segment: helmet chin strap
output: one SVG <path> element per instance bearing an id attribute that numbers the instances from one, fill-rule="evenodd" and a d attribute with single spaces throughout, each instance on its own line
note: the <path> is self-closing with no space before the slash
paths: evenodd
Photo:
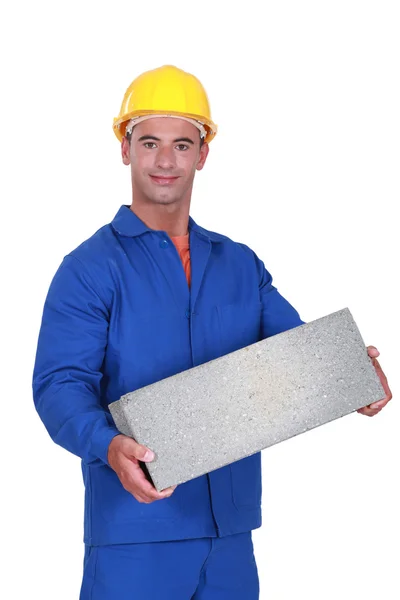
<path id="1" fill-rule="evenodd" d="M 195 126 L 199 129 L 201 134 L 201 138 L 205 139 L 207 132 L 202 123 L 199 121 L 182 116 L 173 115 L 165 114 L 161 114 L 159 115 L 146 115 L 138 117 L 132 118 L 128 123 L 126 129 L 126 133 L 131 134 L 134 126 L 143 121 L 148 119 L 164 117 L 181 119 L 187 121 Z"/>

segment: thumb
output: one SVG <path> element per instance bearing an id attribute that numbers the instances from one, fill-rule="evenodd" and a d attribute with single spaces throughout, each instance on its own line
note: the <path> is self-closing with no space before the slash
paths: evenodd
<path id="1" fill-rule="evenodd" d="M 145 446 L 137 443 L 138 442 L 134 442 L 134 446 L 132 450 L 132 455 L 133 453 L 134 457 L 141 461 L 146 462 L 151 462 L 155 457 L 154 453 L 149 449 Z"/>

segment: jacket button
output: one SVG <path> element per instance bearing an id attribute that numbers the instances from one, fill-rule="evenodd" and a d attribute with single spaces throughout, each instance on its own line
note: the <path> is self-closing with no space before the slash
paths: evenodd
<path id="1" fill-rule="evenodd" d="M 169 244 L 167 240 L 165 239 L 161 241 L 160 242 L 160 247 L 165 249 L 166 248 L 170 245 Z"/>
<path id="2" fill-rule="evenodd" d="M 190 312 L 191 311 L 187 310 L 185 312 L 186 317 L 189 318 L 190 318 Z"/>

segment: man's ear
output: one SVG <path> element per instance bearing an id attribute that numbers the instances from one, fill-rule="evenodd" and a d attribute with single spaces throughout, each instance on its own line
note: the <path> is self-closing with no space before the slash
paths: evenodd
<path id="1" fill-rule="evenodd" d="M 130 145 L 126 137 L 123 137 L 121 144 L 121 152 L 122 160 L 124 165 L 129 165 L 130 163 Z"/>
<path id="2" fill-rule="evenodd" d="M 209 150 L 209 145 L 205 141 L 200 149 L 200 153 L 198 162 L 196 168 L 197 170 L 201 170 L 203 168 L 207 158 Z"/>

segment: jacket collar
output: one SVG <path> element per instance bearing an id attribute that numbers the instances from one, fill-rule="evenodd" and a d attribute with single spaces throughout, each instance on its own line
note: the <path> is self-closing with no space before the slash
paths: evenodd
<path id="1" fill-rule="evenodd" d="M 112 227 L 121 235 L 129 237 L 135 237 L 147 232 L 154 232 L 154 230 L 150 228 L 130 209 L 129 205 L 122 205 L 111 223 Z M 207 238 L 213 242 L 221 242 L 227 239 L 225 236 L 209 231 L 197 225 L 193 219 L 189 215 L 189 230 L 190 230 Z"/>

